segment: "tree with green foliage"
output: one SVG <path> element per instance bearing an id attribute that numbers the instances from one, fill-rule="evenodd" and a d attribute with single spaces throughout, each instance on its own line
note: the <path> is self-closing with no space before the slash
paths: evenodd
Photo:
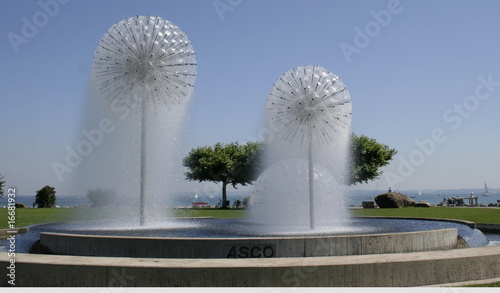
<path id="1" fill-rule="evenodd" d="M 56 204 L 56 192 L 54 187 L 51 187 L 47 185 L 41 189 L 37 191 L 35 204 L 40 208 L 50 208 L 55 206 Z"/>
<path id="2" fill-rule="evenodd" d="M 0 174 L 0 198 L 3 198 L 4 192 L 3 188 L 5 187 L 5 181 L 2 179 L 4 178 L 3 175 Z"/>
<path id="3" fill-rule="evenodd" d="M 389 164 L 389 162 L 397 152 L 396 150 L 378 142 L 375 139 L 362 135 L 358 137 L 353 133 L 351 137 L 350 151 L 351 155 L 351 174 L 349 184 L 366 183 L 371 180 L 379 178 L 382 173 L 380 168 Z"/>
<path id="4" fill-rule="evenodd" d="M 230 183 L 235 189 L 238 184 L 245 186 L 252 183 L 256 178 L 261 167 L 260 155 L 262 151 L 263 145 L 257 142 L 249 142 L 245 145 L 241 145 L 237 142 L 233 142 L 228 144 L 217 143 L 212 147 L 200 147 L 191 150 L 189 154 L 183 159 L 183 165 L 190 170 L 184 174 L 188 180 L 192 180 L 218 182 L 222 182 L 222 208 L 228 208 L 226 187 Z"/>
<path id="5" fill-rule="evenodd" d="M 107 188 L 97 187 L 99 188 L 89 189 L 87 193 L 87 197 L 91 203 L 92 208 L 93 207 L 97 207 L 110 206 L 117 203 L 118 199 L 118 197 L 116 193 L 113 189 L 109 188 Z"/>
<path id="6" fill-rule="evenodd" d="M 244 186 L 251 183 L 256 180 L 263 165 L 260 159 L 265 144 L 257 142 L 251 142 L 245 145 L 239 145 L 237 142 L 228 144 L 217 143 L 212 147 L 200 147 L 193 149 L 183 160 L 183 166 L 188 167 L 189 171 L 185 173 L 187 180 L 209 181 L 222 183 L 222 207 L 227 209 L 227 197 L 226 188 L 227 184 L 232 184 L 236 189 L 236 185 L 240 184 Z M 382 174 L 381 167 L 388 165 L 390 161 L 398 151 L 378 142 L 374 138 L 369 138 L 365 135 L 357 136 L 353 133 L 350 138 L 351 140 L 350 144 L 351 164 L 349 180 L 348 184 L 364 183 L 377 178 Z"/>

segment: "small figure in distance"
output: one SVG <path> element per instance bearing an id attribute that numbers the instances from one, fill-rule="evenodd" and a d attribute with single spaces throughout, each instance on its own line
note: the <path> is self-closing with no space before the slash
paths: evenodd
<path id="1" fill-rule="evenodd" d="M 390 186 L 388 190 L 388 192 L 393 192 L 392 186 Z"/>

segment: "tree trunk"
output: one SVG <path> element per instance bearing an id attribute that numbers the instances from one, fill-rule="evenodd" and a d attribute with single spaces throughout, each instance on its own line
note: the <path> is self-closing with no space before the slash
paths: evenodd
<path id="1" fill-rule="evenodd" d="M 226 189 L 227 183 L 224 179 L 224 181 L 222 181 L 223 185 L 222 190 L 222 209 L 224 209 L 228 208 L 227 200 L 227 196 Z"/>

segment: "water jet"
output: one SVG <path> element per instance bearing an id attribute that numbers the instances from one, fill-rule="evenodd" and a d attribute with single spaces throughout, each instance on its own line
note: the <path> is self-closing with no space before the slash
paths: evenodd
<path id="1" fill-rule="evenodd" d="M 269 127 L 275 134 L 275 140 L 268 142 L 268 152 L 266 160 L 271 162 L 282 161 L 271 166 L 269 171 L 262 174 L 251 202 L 255 217 L 264 219 L 271 209 L 280 210 L 280 204 L 293 202 L 295 206 L 288 208 L 295 213 L 301 214 L 303 208 L 308 206 L 309 226 L 311 230 L 316 229 L 316 222 L 320 221 L 317 210 L 329 209 L 334 213 L 341 213 L 345 208 L 340 203 L 345 193 L 340 185 L 331 184 L 335 181 L 342 182 L 346 175 L 347 150 L 351 120 L 352 105 L 350 95 L 347 88 L 337 75 L 322 67 L 309 65 L 295 67 L 282 75 L 273 85 L 267 101 L 267 116 Z M 302 159 L 307 162 L 306 167 L 295 160 Z M 298 225 L 306 219 L 300 217 L 294 223 Z M 303 203 L 302 198 L 308 194 L 308 204 Z M 287 185 L 293 185 L 292 190 L 285 191 Z M 319 162 L 323 163 L 322 167 L 316 168 Z M 273 151 L 281 157 L 276 159 Z M 323 188 L 322 192 L 317 192 L 317 188 Z M 268 225 L 277 224 L 269 220 Z M 315 183 L 320 178 L 322 183 Z M 305 177 L 308 182 L 302 182 Z M 318 205 L 323 199 L 322 206 Z M 287 158 L 283 153 L 289 154 Z"/>
<path id="2" fill-rule="evenodd" d="M 140 170 L 140 225 L 146 225 L 147 135 L 147 128 L 148 108 L 152 104 L 161 103 L 170 110 L 187 101 L 191 95 L 196 75 L 196 67 L 195 54 L 191 43 L 183 32 L 176 26 L 170 22 L 159 17 L 147 16 L 137 16 L 122 20 L 111 27 L 103 36 L 95 51 L 92 76 L 96 85 L 104 97 L 112 103 L 118 100 L 123 107 L 141 107 Z"/>

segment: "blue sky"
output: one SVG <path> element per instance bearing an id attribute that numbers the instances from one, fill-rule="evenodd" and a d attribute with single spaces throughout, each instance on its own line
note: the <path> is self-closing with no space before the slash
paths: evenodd
<path id="1" fill-rule="evenodd" d="M 491 188 L 500 188 L 499 116 L 500 102 L 500 1 L 412 1 L 408 0 L 336 1 L 269 1 L 247 0 L 137 1 L 80 1 L 76 0 L 4 1 L 0 3 L 0 50 L 3 56 L 0 71 L 1 106 L 0 125 L 0 170 L 8 184 L 18 186 L 21 194 L 30 194 L 47 184 L 59 188 L 60 195 L 69 192 L 56 178 L 50 163 L 65 156 L 65 147 L 79 137 L 84 116 L 93 56 L 96 46 L 104 32 L 115 23 L 130 16 L 148 14 L 168 19 L 181 28 L 192 42 L 197 55 L 198 72 L 186 134 L 186 153 L 193 147 L 221 142 L 257 140 L 265 125 L 265 104 L 272 85 L 284 72 L 298 65 L 320 65 L 339 75 L 349 89 L 353 103 L 352 132 L 369 136 L 399 151 L 378 182 L 380 190 L 392 185 L 399 190 L 415 189 L 480 188 L 485 181 Z M 356 188 L 375 188 L 376 181 Z"/>

